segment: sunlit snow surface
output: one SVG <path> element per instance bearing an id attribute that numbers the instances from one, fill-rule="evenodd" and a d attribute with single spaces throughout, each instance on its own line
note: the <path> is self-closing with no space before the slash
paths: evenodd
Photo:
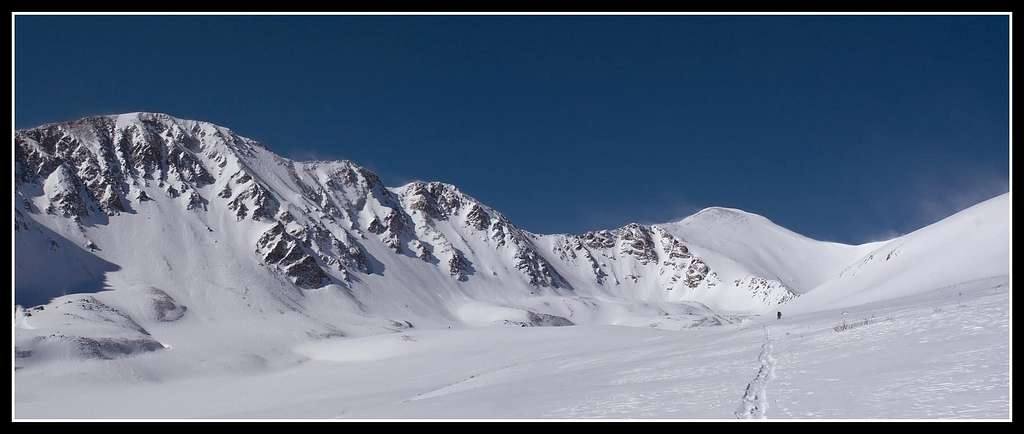
<path id="1" fill-rule="evenodd" d="M 16 418 L 734 418 L 745 388 L 759 370 L 758 355 L 768 326 L 776 365 L 775 377 L 766 384 L 767 418 L 1009 418 L 1009 287 L 1006 277 L 974 281 L 904 298 L 842 310 L 824 311 L 783 318 L 761 317 L 730 325 L 679 330 L 610 326 L 410 330 L 400 333 L 348 339 L 327 339 L 298 346 L 289 352 L 216 360 L 216 356 L 165 351 L 111 361 L 55 362 L 44 369 L 32 367 L 16 371 Z M 845 320 L 848 325 L 862 324 L 837 333 L 834 329 Z"/>
<path id="2" fill-rule="evenodd" d="M 1009 418 L 1010 194 L 1002 194 L 921 229 L 887 241 L 851 246 L 812 240 L 744 211 L 711 207 L 681 221 L 650 227 L 652 238 L 618 236 L 609 247 L 578 250 L 569 235 L 528 234 L 504 222 L 500 236 L 475 228 L 468 204 L 484 206 L 494 220 L 505 217 L 447 185 L 465 207 L 443 220 L 412 212 L 404 253 L 398 253 L 368 224 L 395 209 L 414 210 L 416 184 L 386 189 L 375 176 L 350 162 L 291 162 L 216 125 L 151 114 L 126 114 L 58 128 L 88 147 L 100 146 L 94 134 L 112 126 L 118 138 L 134 125 L 165 138 L 138 142 L 139 150 L 162 140 L 195 155 L 215 176 L 215 182 L 194 188 L 209 204 L 194 209 L 189 195 L 170 195 L 160 183 L 133 180 L 131 212 L 91 213 L 79 221 L 46 211 L 53 205 L 80 206 L 58 199 L 76 186 L 47 163 L 41 142 L 19 134 L 20 150 L 41 158 L 34 167 L 50 176 L 21 184 L 16 191 L 15 302 L 27 308 L 14 310 L 16 418 L 733 418 L 739 414 L 759 418 Z M 261 253 L 259 240 L 276 225 L 269 218 L 240 218 L 230 204 L 246 186 L 265 190 L 290 212 L 292 231 L 334 216 L 303 192 L 347 177 L 355 180 L 330 189 L 334 201 L 352 212 L 324 228 L 366 250 L 367 269 L 325 266 L 331 283 L 302 289 Z M 413 238 L 461 250 L 470 263 L 459 280 L 446 262 L 409 254 Z M 671 259 L 682 257 L 672 238 L 711 271 L 694 287 Z M 532 284 L 558 274 L 567 285 Z M 543 265 L 553 273 L 522 272 Z"/>

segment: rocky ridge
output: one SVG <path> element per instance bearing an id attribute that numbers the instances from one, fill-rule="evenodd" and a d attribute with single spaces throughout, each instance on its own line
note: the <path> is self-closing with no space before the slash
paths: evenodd
<path id="1" fill-rule="evenodd" d="M 684 242 L 658 227 L 637 224 L 574 235 L 535 235 L 517 227 L 503 215 L 451 185 L 439 182 L 416 182 L 388 189 L 374 173 L 349 161 L 296 162 L 275 155 L 257 142 L 210 123 L 177 119 L 164 114 L 138 113 L 123 115 L 101 116 L 16 131 L 15 141 L 16 221 L 16 227 L 26 214 L 44 213 L 69 219 L 86 232 L 90 225 L 106 224 L 108 217 L 133 214 L 160 195 L 178 202 L 185 214 L 226 212 L 239 224 L 253 224 L 259 231 L 252 248 L 259 261 L 303 290 L 316 289 L 332 283 L 348 287 L 362 276 L 384 273 L 366 243 L 379 243 L 395 254 L 410 257 L 432 265 L 458 283 L 475 280 L 482 247 L 507 260 L 509 268 L 533 288 L 573 292 L 579 283 L 562 275 L 578 267 L 589 270 L 587 284 L 602 286 L 654 281 L 665 291 L 683 291 L 714 287 L 721 284 L 706 262 L 691 253 Z M 753 277 L 737 284 L 768 305 L 792 300 L 793 293 L 777 282 Z M 610 261 L 634 263 L 636 271 L 622 272 L 606 265 Z M 33 206 L 43 196 L 44 207 Z"/>

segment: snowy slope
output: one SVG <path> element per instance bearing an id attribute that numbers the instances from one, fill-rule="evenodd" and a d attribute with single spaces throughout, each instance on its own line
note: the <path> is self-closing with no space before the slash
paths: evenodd
<path id="1" fill-rule="evenodd" d="M 494 312 L 493 323 L 520 322 L 532 315 L 553 315 L 571 322 L 632 323 L 634 316 L 659 315 L 686 304 L 685 311 L 762 312 L 838 278 L 844 269 L 886 243 L 852 246 L 812 240 L 778 226 L 763 217 L 730 208 L 709 208 L 676 223 L 650 226 L 636 224 L 582 234 L 537 235 L 521 230 L 499 212 L 445 183 L 416 181 L 400 187 L 385 187 L 375 174 L 349 161 L 296 162 L 275 155 L 264 146 L 218 125 L 151 113 L 131 113 L 42 126 L 16 133 L 16 301 L 30 306 L 62 293 L 116 289 L 103 295 L 111 305 L 136 304 L 139 296 L 125 293 L 155 287 L 194 309 L 196 316 L 209 310 L 214 321 L 232 321 L 272 311 L 290 312 L 310 323 L 311 334 L 361 333 L 411 324 L 440 327 L 456 324 L 480 324 L 479 310 Z M 42 272 L 57 262 L 72 264 L 55 274 Z"/>
<path id="2" fill-rule="evenodd" d="M 96 117 L 15 132 L 15 302 L 15 347 L 19 416 L 312 416 L 316 417 L 401 416 L 650 416 L 721 417 L 731 415 L 756 369 L 760 325 L 785 325 L 770 357 L 779 360 L 778 375 L 767 387 L 787 385 L 784 406 L 771 405 L 785 416 L 1002 417 L 1006 409 L 1004 349 L 1008 313 L 1009 195 L 997 197 L 915 232 L 887 242 L 853 246 L 811 240 L 743 211 L 712 207 L 674 224 L 627 226 L 579 234 L 532 234 L 451 184 L 419 181 L 396 187 L 386 187 L 374 173 L 350 161 L 294 161 L 278 156 L 259 143 L 213 124 L 146 112 Z M 842 313 L 907 316 L 901 327 L 861 328 L 872 333 L 831 334 Z M 866 366 L 861 355 L 916 346 L 935 366 L 907 370 L 901 359 L 874 356 Z M 942 396 L 939 400 L 889 390 L 886 400 L 862 399 L 888 383 Z M 880 380 L 833 393 L 832 379 L 864 382 L 851 371 Z M 949 323 L 932 310 L 952 303 L 967 307 Z M 782 323 L 755 316 L 780 305 L 787 315 Z M 510 403 L 499 397 L 530 395 L 535 404 Z M 943 368 L 973 375 L 950 381 Z M 931 339 L 947 342 L 940 348 L 920 346 Z M 947 357 L 941 352 L 970 353 L 970 357 Z M 225 396 L 248 391 L 248 400 Z M 150 403 L 178 396 L 167 406 Z M 827 352 L 841 345 L 856 351 Z"/>
<path id="3" fill-rule="evenodd" d="M 870 243 L 857 246 L 813 240 L 777 225 L 763 216 L 731 208 L 712 207 L 700 211 L 680 221 L 659 225 L 674 235 L 691 244 L 694 251 L 706 258 L 712 266 L 725 272 L 736 270 L 741 274 L 751 274 L 779 281 L 796 292 L 805 293 L 837 275 L 846 266 L 883 243 Z"/>
<path id="4" fill-rule="evenodd" d="M 977 280 L 1009 276 L 1010 228 L 1010 194 L 1006 193 L 978 204 L 926 227 L 881 244 L 843 269 L 838 277 L 823 283 L 785 309 L 793 311 L 806 311 L 851 306 L 912 295 Z"/>
<path id="5" fill-rule="evenodd" d="M 505 216 L 447 183 L 417 182 L 387 188 L 374 173 L 349 161 L 296 162 L 276 155 L 261 144 L 217 125 L 151 113 L 130 113 L 41 126 L 16 132 L 16 303 L 31 306 L 63 293 L 110 289 L 90 297 L 133 320 L 169 345 L 216 346 L 186 339 L 195 330 L 214 330 L 233 340 L 271 346 L 300 337 L 373 334 L 409 328 L 490 325 L 637 324 L 668 316 L 681 324 L 721 323 L 717 312 L 758 312 L 794 297 L 788 288 L 755 275 L 726 281 L 676 237 L 661 228 L 635 224 L 616 229 L 573 235 L 536 235 L 520 229 Z M 154 289 L 188 310 L 182 318 L 165 322 L 152 319 L 160 300 L 152 296 Z M 62 325 L 73 336 L 75 328 L 92 329 L 92 321 L 84 318 Z M 40 343 L 27 331 L 18 337 L 26 351 Z M 71 265 L 54 274 L 47 271 L 60 262 Z M 79 302 L 84 296 L 60 299 Z M 270 322 L 275 327 L 252 327 Z"/>
<path id="6" fill-rule="evenodd" d="M 106 273 L 118 270 L 118 266 L 102 259 L 87 251 L 87 247 L 78 244 L 27 218 L 18 210 L 15 216 L 15 224 L 19 234 L 15 239 L 15 251 L 18 251 L 15 272 L 15 298 L 20 302 L 29 306 L 44 304 L 51 299 L 68 293 L 85 292 L 96 292 L 103 288 Z M 52 264 L 60 266 L 49 267 L 42 273 L 30 264 Z"/>
<path id="7" fill-rule="evenodd" d="M 19 369 L 14 396 L 16 418 L 546 418 L 653 418 L 734 419 L 747 388 L 764 366 L 758 358 L 768 325 L 775 374 L 759 391 L 765 398 L 763 412 L 768 419 L 836 418 L 1005 419 L 1010 417 L 1009 287 L 1003 278 L 930 292 L 916 297 L 858 306 L 848 311 L 851 322 L 869 319 L 871 323 L 838 333 L 833 330 L 843 316 L 835 310 L 731 325 L 674 331 L 647 327 L 588 326 L 541 328 L 482 328 L 451 330 L 408 330 L 400 333 L 302 343 L 277 354 L 262 353 L 232 361 L 171 351 L 107 361 L 54 364 L 45 369 Z"/>

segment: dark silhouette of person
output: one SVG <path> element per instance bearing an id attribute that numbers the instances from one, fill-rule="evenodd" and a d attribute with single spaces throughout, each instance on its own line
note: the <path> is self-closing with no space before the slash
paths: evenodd
<path id="1" fill-rule="evenodd" d="M 780 311 L 778 312 L 777 313 L 777 319 L 781 319 L 781 315 L 782 316 Z"/>

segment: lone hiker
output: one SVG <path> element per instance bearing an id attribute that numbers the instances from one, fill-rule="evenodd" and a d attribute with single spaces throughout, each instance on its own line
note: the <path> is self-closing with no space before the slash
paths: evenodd
<path id="1" fill-rule="evenodd" d="M 777 311 L 777 319 L 781 319 L 782 315 L 780 310 L 778 313 Z"/>

